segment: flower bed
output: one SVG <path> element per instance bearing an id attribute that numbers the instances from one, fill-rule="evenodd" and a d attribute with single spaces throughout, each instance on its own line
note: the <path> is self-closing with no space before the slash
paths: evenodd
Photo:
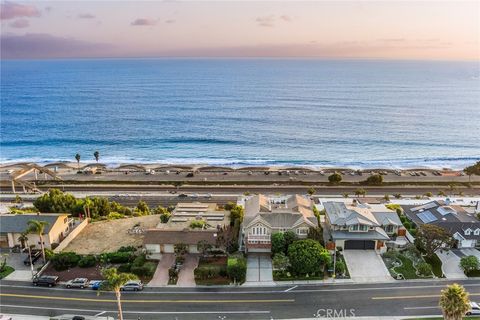
<path id="1" fill-rule="evenodd" d="M 404 251 L 402 252 L 394 250 L 389 251 L 382 256 L 383 259 L 392 277 L 398 280 L 405 279 L 411 279 L 430 278 L 434 277 L 431 265 L 426 262 L 421 255 L 420 252 L 413 247 L 409 247 Z"/>
<path id="2" fill-rule="evenodd" d="M 212 257 L 200 257 L 199 263 L 197 267 L 194 271 L 195 281 L 197 285 L 226 285 L 230 283 L 227 273 L 227 256 L 214 256 Z"/>

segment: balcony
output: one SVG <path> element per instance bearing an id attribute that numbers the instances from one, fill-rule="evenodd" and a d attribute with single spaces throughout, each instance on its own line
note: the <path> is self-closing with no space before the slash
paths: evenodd
<path id="1" fill-rule="evenodd" d="M 271 235 L 254 235 L 248 234 L 247 236 L 247 240 L 250 241 L 269 241 L 270 243 Z"/>

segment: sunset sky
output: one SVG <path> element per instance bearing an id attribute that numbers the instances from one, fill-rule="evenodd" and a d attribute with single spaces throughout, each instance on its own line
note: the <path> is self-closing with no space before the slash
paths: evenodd
<path id="1" fill-rule="evenodd" d="M 29 2 L 1 1 L 1 58 L 112 57 L 159 57 L 168 56 L 217 57 L 300 57 L 410 59 L 445 60 L 478 60 L 480 55 L 480 1 L 351 1 L 317 1 L 313 2 L 289 1 L 241 1 L 194 2 L 172 1 L 151 1 L 147 2 L 121 1 L 35 1 Z"/>

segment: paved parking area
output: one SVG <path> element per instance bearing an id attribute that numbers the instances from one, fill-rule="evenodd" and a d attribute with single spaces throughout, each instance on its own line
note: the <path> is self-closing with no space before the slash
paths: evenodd
<path id="1" fill-rule="evenodd" d="M 197 254 L 189 254 L 185 255 L 185 261 L 183 265 L 180 270 L 178 277 L 177 286 L 190 287 L 196 286 L 195 280 L 194 277 L 194 270 L 198 265 L 199 259 L 199 255 Z"/>
<path id="2" fill-rule="evenodd" d="M 25 253 L 8 253 L 7 260 L 7 264 L 15 269 L 15 271 L 3 279 L 6 280 L 23 281 L 31 281 L 32 277 L 31 266 L 25 266 L 23 262 L 28 255 Z M 35 273 L 38 266 L 42 266 L 42 262 L 41 257 L 34 266 Z"/>
<path id="3" fill-rule="evenodd" d="M 373 250 L 344 250 L 343 255 L 349 271 L 351 279 L 355 282 L 362 282 L 367 283 L 392 281 L 394 280 L 391 276 L 381 257 Z"/>
<path id="4" fill-rule="evenodd" d="M 461 257 L 457 255 L 452 251 L 440 252 L 442 251 L 437 251 L 436 253 L 439 258 L 442 262 L 442 270 L 444 274 L 447 279 L 468 279 L 459 265 Z"/>
<path id="5" fill-rule="evenodd" d="M 168 273 L 168 269 L 174 264 L 175 259 L 175 255 L 173 254 L 162 254 L 162 256 L 157 266 L 157 268 L 153 277 L 149 283 L 148 282 L 148 286 L 154 286 L 152 287 L 159 286 L 167 286 L 168 284 L 169 277 Z"/>
<path id="6" fill-rule="evenodd" d="M 274 284 L 273 280 L 272 269 L 272 262 L 269 254 L 261 254 L 249 253 L 247 259 L 247 268 L 246 281 L 245 285 L 267 285 Z"/>

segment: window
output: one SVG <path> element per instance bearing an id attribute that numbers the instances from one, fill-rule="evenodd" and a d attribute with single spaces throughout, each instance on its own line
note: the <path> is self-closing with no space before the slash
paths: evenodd
<path id="1" fill-rule="evenodd" d="M 353 225 L 350 227 L 350 231 L 358 231 L 359 225 Z"/>
<path id="2" fill-rule="evenodd" d="M 261 226 L 256 226 L 252 228 L 252 235 L 267 235 L 267 229 L 265 227 Z"/>
<path id="3" fill-rule="evenodd" d="M 308 233 L 308 228 L 297 228 L 296 231 L 298 235 L 307 235 Z"/>
<path id="4" fill-rule="evenodd" d="M 369 227 L 365 225 L 360 225 L 360 231 L 368 231 Z"/>
<path id="5" fill-rule="evenodd" d="M 385 232 L 388 233 L 393 233 L 394 231 L 394 226 L 392 225 L 386 225 L 384 228 Z"/>
<path id="6" fill-rule="evenodd" d="M 465 235 L 470 235 L 471 233 L 471 229 L 467 229 L 466 231 L 465 229 Z"/>
<path id="7" fill-rule="evenodd" d="M 480 228 L 479 228 L 474 231 L 474 235 L 480 235 Z"/>

